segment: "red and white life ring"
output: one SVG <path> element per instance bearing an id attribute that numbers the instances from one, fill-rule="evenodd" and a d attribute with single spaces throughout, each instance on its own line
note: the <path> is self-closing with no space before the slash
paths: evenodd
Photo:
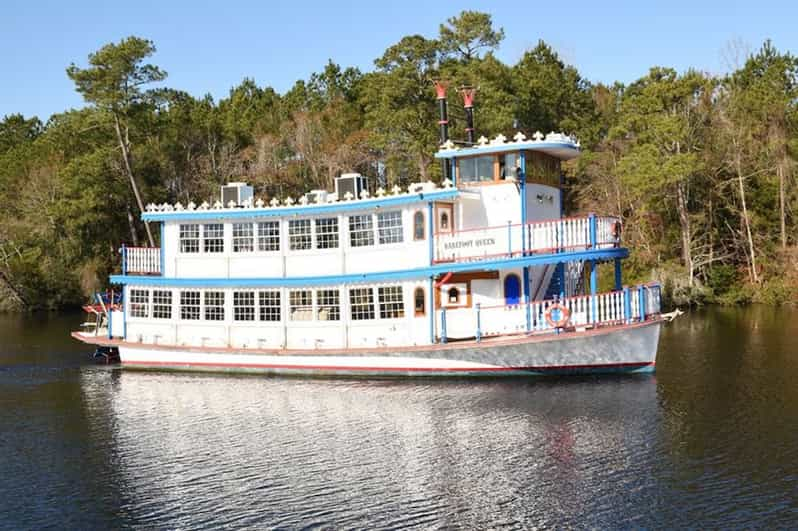
<path id="1" fill-rule="evenodd" d="M 559 303 L 554 303 L 546 311 L 544 315 L 547 322 L 552 328 L 563 328 L 570 322 L 570 311 L 566 307 Z M 559 310 L 561 316 L 556 320 L 551 317 L 554 310 Z"/>

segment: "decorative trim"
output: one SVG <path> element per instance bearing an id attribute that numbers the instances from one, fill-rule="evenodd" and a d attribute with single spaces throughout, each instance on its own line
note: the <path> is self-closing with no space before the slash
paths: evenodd
<path id="1" fill-rule="evenodd" d="M 162 212 L 144 212 L 140 218 L 144 221 L 176 221 L 216 219 L 241 219 L 271 217 L 282 217 L 304 215 L 311 216 L 397 206 L 422 202 L 431 200 L 454 199 L 460 194 L 457 189 L 447 189 L 366 200 L 344 201 L 328 204 L 293 207 L 214 209 L 203 210 Z"/>

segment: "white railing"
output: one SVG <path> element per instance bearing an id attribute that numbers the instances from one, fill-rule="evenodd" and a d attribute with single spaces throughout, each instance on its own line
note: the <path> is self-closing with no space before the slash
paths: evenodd
<path id="1" fill-rule="evenodd" d="M 443 310 L 438 311 L 438 333 L 442 339 L 456 339 L 524 333 L 535 333 L 552 332 L 558 329 L 581 329 L 603 326 L 627 324 L 644 321 L 660 314 L 660 286 L 656 284 L 649 284 L 605 293 L 531 302 L 526 304 L 491 306 Z M 568 321 L 559 328 L 555 321 L 549 322 L 549 311 L 556 303 L 568 310 Z M 642 317 L 640 313 L 641 301 L 645 311 Z"/>
<path id="2" fill-rule="evenodd" d="M 130 247 L 122 247 L 122 266 L 123 274 L 132 274 L 157 275 L 161 274 L 161 257 L 160 248 Z"/>
<path id="3" fill-rule="evenodd" d="M 519 255 L 526 253 L 556 252 L 617 247 L 620 243 L 620 221 L 616 218 L 589 216 L 533 222 L 523 225 L 507 225 L 464 230 L 451 233 L 436 233 L 435 238 L 435 262 L 445 262 L 470 261 Z"/>

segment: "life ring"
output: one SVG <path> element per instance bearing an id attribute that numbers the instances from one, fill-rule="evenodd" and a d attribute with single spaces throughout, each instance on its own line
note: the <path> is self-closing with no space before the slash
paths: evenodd
<path id="1" fill-rule="evenodd" d="M 570 322 L 570 311 L 566 307 L 556 302 L 547 309 L 544 315 L 547 322 L 552 328 L 563 328 Z M 552 317 L 553 310 L 559 310 L 560 314 L 560 318 L 555 321 Z"/>

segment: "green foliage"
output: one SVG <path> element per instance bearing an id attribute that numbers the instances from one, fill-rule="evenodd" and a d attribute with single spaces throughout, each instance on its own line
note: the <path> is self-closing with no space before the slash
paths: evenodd
<path id="1" fill-rule="evenodd" d="M 661 279 L 667 299 L 675 304 L 768 302 L 787 303 L 798 301 L 798 252 L 795 214 L 798 210 L 798 59 L 767 42 L 736 71 L 722 77 L 656 66 L 631 84 L 592 84 L 542 40 L 513 64 L 503 63 L 494 54 L 505 35 L 486 12 L 464 11 L 441 25 L 437 36 L 407 35 L 376 58 L 374 70 L 366 73 L 330 61 L 282 94 L 247 77 L 218 102 L 210 96 L 197 98 L 175 88 L 147 88 L 166 79 L 166 72 L 145 61 L 156 51 L 153 42 L 132 36 L 91 53 L 86 68 L 70 65 L 66 72 L 90 106 L 53 115 L 45 122 L 15 114 L 0 120 L 0 307 L 5 310 L 24 298 L 29 307 L 58 307 L 78 303 L 101 285 L 119 262 L 117 249 L 143 229 L 131 189 L 137 185 L 144 202 L 215 200 L 219 184 L 227 180 L 249 180 L 267 199 L 302 193 L 313 187 L 331 188 L 334 176 L 352 170 L 381 178 L 386 184 L 439 178 L 440 168 L 431 157 L 437 148 L 437 111 L 431 82 L 437 78 L 449 84 L 450 135 L 463 138 L 464 114 L 457 88 L 477 86 L 476 135 L 561 131 L 578 135 L 584 155 L 566 167 L 566 204 L 569 210 L 616 215 L 624 220 L 624 242 L 632 251 L 625 267 L 625 283 Z M 600 269 L 602 288 L 613 286 L 612 267 Z"/>

